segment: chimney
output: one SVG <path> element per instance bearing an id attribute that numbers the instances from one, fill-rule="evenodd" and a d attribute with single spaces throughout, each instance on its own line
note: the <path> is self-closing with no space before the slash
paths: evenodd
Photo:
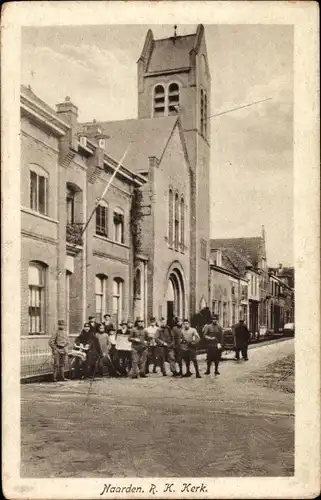
<path id="1" fill-rule="evenodd" d="M 65 121 L 71 128 L 69 132 L 69 145 L 72 149 L 77 150 L 77 133 L 78 113 L 78 109 L 71 101 L 69 96 L 67 96 L 64 102 L 56 105 L 56 111 L 59 117 Z"/>
<path id="2" fill-rule="evenodd" d="M 265 241 L 265 227 L 263 224 L 261 227 L 261 234 L 264 241 Z"/>
<path id="3" fill-rule="evenodd" d="M 279 270 L 282 270 L 283 268 L 283 264 L 281 263 L 279 263 Z"/>

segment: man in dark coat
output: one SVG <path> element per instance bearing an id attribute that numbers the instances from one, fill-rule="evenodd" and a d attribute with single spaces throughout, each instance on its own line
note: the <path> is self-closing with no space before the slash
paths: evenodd
<path id="1" fill-rule="evenodd" d="M 89 345 L 89 348 L 86 362 L 84 364 L 84 377 L 90 376 L 94 376 L 97 366 L 99 358 L 102 356 L 102 352 L 100 344 L 95 332 L 90 328 L 90 323 L 85 323 L 82 331 L 79 336 L 75 340 L 75 344 Z"/>
<path id="2" fill-rule="evenodd" d="M 174 344 L 174 351 L 176 363 L 178 364 L 179 368 L 179 370 L 178 375 L 182 377 L 183 376 L 182 367 L 182 356 L 181 347 L 180 345 L 182 336 L 183 324 L 182 319 L 178 318 L 176 318 L 176 323 L 174 327 L 172 329 L 172 333 Z"/>
<path id="3" fill-rule="evenodd" d="M 116 331 L 115 330 L 113 323 L 112 324 L 110 313 L 109 315 L 108 313 L 104 315 L 103 325 L 104 325 L 105 332 L 108 334 L 112 331 Z"/>
<path id="4" fill-rule="evenodd" d="M 204 374 L 209 375 L 212 362 L 214 362 L 215 368 L 215 375 L 219 375 L 220 373 L 218 370 L 219 362 L 221 358 L 222 347 L 223 341 L 223 331 L 222 327 L 218 323 L 218 316 L 213 314 L 211 323 L 206 325 L 203 329 L 203 335 L 206 342 L 207 356 L 207 370 Z"/>
<path id="5" fill-rule="evenodd" d="M 157 330 L 155 336 L 155 340 L 157 348 L 157 353 L 159 357 L 160 361 L 160 365 L 163 376 L 166 376 L 165 361 L 169 363 L 170 369 L 175 378 L 178 374 L 176 371 L 175 359 L 174 346 L 174 339 L 171 331 L 164 318 L 161 318 L 160 326 Z"/>
<path id="6" fill-rule="evenodd" d="M 239 360 L 240 356 L 240 351 L 242 354 L 242 358 L 246 361 L 248 361 L 248 346 L 250 339 L 250 333 L 244 321 L 244 319 L 240 319 L 239 323 L 234 326 L 234 333 L 235 351 L 236 355 L 234 360 Z"/>

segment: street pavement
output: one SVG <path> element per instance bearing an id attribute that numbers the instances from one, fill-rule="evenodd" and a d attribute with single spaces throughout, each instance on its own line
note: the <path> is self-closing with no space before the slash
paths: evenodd
<path id="1" fill-rule="evenodd" d="M 205 376 L 205 356 L 199 356 L 202 379 L 164 377 L 159 373 L 144 379 L 95 379 L 88 398 L 89 381 L 75 381 L 21 385 L 21 477 L 176 477 L 290 476 L 294 474 L 294 339 L 284 341 L 255 346 L 249 350 L 249 362 L 228 360 L 220 364 L 220 376 Z"/>

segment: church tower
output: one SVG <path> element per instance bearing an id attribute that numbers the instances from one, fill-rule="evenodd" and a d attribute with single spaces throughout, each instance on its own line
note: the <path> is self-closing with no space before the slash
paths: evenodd
<path id="1" fill-rule="evenodd" d="M 209 290 L 208 271 L 209 245 L 209 216 L 210 206 L 209 201 L 210 179 L 209 173 L 210 157 L 210 97 L 211 83 L 203 25 L 199 25 L 196 32 L 190 35 L 178 36 L 176 32 L 176 25 L 173 37 L 162 39 L 154 39 L 152 31 L 148 31 L 143 49 L 138 62 L 138 118 L 156 118 L 166 116 L 178 115 L 180 119 L 190 164 L 193 174 L 191 190 L 191 281 L 190 285 L 191 295 L 190 312 L 197 312 L 208 303 Z"/>

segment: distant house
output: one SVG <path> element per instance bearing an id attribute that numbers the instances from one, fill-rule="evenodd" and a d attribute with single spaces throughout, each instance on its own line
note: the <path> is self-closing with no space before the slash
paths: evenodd
<path id="1" fill-rule="evenodd" d="M 225 252 L 229 252 L 229 257 L 234 263 L 238 272 L 244 275 L 249 282 L 248 291 L 248 323 L 251 333 L 256 336 L 263 334 L 267 331 L 268 315 L 268 303 L 267 298 L 268 294 L 269 278 L 266 259 L 265 232 L 262 226 L 262 235 L 258 237 L 240 238 L 216 239 L 211 239 L 211 256 L 218 250 Z M 246 268 L 246 273 L 244 270 L 244 265 Z"/>

